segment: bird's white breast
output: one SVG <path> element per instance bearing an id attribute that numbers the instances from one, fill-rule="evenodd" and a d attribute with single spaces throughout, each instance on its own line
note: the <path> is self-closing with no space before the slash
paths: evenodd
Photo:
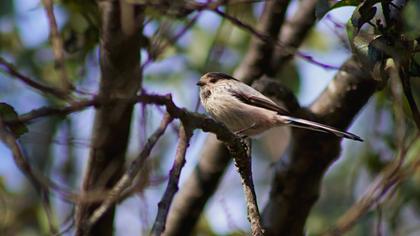
<path id="1" fill-rule="evenodd" d="M 235 97 L 228 91 L 229 87 L 225 86 L 219 86 L 213 88 L 210 96 L 204 101 L 204 105 L 208 113 L 216 120 L 225 124 L 230 131 L 234 132 L 246 129 L 249 129 L 243 134 L 250 136 L 258 134 L 275 125 L 278 120 L 278 116 L 276 112 L 244 103 Z"/>

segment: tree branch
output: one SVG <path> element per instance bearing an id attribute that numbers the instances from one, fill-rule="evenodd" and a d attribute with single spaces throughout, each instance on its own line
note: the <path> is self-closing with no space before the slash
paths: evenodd
<path id="1" fill-rule="evenodd" d="M 219 183 L 226 168 L 231 161 L 228 150 L 213 136 L 209 135 L 206 140 L 202 150 L 201 157 L 192 175 L 188 179 L 175 197 L 173 205 L 170 210 L 164 235 L 178 235 L 182 234 L 186 235 L 190 234 L 198 219 L 207 201 L 213 194 Z M 245 79 L 248 73 L 242 72 L 247 70 L 247 65 L 261 65 L 258 61 L 271 59 L 271 55 L 267 55 L 262 53 L 254 53 L 253 63 L 248 55 L 247 62 L 243 61 L 244 64 L 238 67 L 242 68 L 235 71 L 234 76 L 239 79 Z M 271 37 L 276 38 L 277 36 L 276 30 L 268 26 L 256 26 L 261 29 L 263 34 Z M 254 35 L 256 43 L 261 40 L 264 44 L 272 44 L 270 42 L 263 40 Z M 264 14 L 274 15 L 279 14 L 276 12 L 264 11 Z M 271 16 L 262 16 L 261 18 L 271 19 Z M 253 72 L 249 74 L 259 74 L 259 72 Z M 281 1 L 276 1 L 276 3 L 285 3 Z M 264 33 L 264 29 L 271 30 Z M 267 21 L 258 21 L 262 24 Z M 297 32 L 301 32 L 297 30 L 290 33 Z M 281 39 L 283 33 L 278 37 Z M 269 33 L 276 33 L 274 36 Z M 263 58 L 256 55 L 263 55 Z M 281 18 L 275 20 L 282 21 Z M 275 7 L 270 9 L 279 9 Z M 260 47 L 261 50 L 266 47 Z M 275 69 L 280 68 L 278 65 Z M 263 72 L 268 74 L 268 71 Z M 314 18 L 308 18 L 314 20 Z M 295 27 L 301 27 L 299 25 Z M 310 6 L 315 7 L 315 5 Z M 292 107 L 297 105 L 292 105 Z"/>
<path id="2" fill-rule="evenodd" d="M 234 156 L 234 162 L 238 172 L 240 175 L 244 193 L 247 205 L 247 209 L 248 219 L 251 225 L 251 231 L 253 236 L 260 236 L 264 235 L 264 231 L 262 226 L 261 219 L 257 203 L 257 197 L 255 191 L 252 175 L 252 168 L 251 145 L 251 140 L 247 139 L 248 143 L 246 145 L 248 149 L 247 157 L 242 157 Z"/>
<path id="3" fill-rule="evenodd" d="M 324 174 L 327 169 L 339 155 L 340 151 L 339 139 L 335 137 L 303 130 L 295 130 L 293 134 L 292 148 L 290 154 L 284 157 L 276 163 L 274 177 L 269 201 L 263 212 L 263 223 L 267 230 L 267 235 L 304 235 L 304 224 L 311 208 L 318 198 L 320 184 Z M 357 58 L 353 57 L 344 64 L 331 83 L 317 99 L 308 111 L 301 111 L 301 116 L 308 117 L 313 120 L 319 120 L 323 123 L 342 129 L 347 128 L 359 111 L 380 86 L 380 82 L 371 78 L 370 73 L 359 63 Z"/>
<path id="4" fill-rule="evenodd" d="M 121 194 L 125 189 L 131 185 L 135 177 L 139 172 L 144 165 L 145 161 L 149 156 L 154 146 L 159 139 L 164 133 L 167 127 L 173 119 L 169 114 L 165 114 L 159 126 L 155 131 L 149 138 L 145 144 L 141 152 L 131 163 L 125 174 L 122 176 L 112 189 L 105 200 L 93 213 L 83 227 L 86 228 L 83 230 L 89 232 L 90 227 L 96 223 L 108 210 L 115 202 L 119 200 Z"/>
<path id="5" fill-rule="evenodd" d="M 376 178 L 368 188 L 367 192 L 349 209 L 340 217 L 334 226 L 322 235 L 327 236 L 335 236 L 342 235 L 349 231 L 361 217 L 367 213 L 374 205 L 384 200 L 381 199 L 390 197 L 389 192 L 398 187 L 399 184 L 414 173 L 420 169 L 420 160 L 414 160 L 414 162 L 404 166 L 403 162 L 408 151 L 419 137 L 418 133 L 415 138 L 406 146 L 408 147 L 402 149 L 399 154 Z"/>
<path id="6" fill-rule="evenodd" d="M 25 84 L 31 87 L 44 93 L 52 95 L 62 99 L 68 99 L 68 95 L 65 92 L 55 88 L 45 85 L 33 80 L 19 72 L 11 63 L 7 62 L 4 58 L 0 57 L 0 65 L 3 65 L 9 75 L 21 81 Z"/>
<path id="7" fill-rule="evenodd" d="M 158 205 L 158 212 L 154 223 L 152 229 L 152 235 L 160 236 L 164 232 L 167 216 L 174 197 L 179 188 L 178 187 L 179 180 L 183 166 L 185 165 L 185 157 L 187 148 L 188 148 L 192 133 L 188 126 L 181 125 L 179 132 L 179 141 L 174 161 L 172 167 L 170 171 L 168 184 L 166 189 Z"/>
<path id="8" fill-rule="evenodd" d="M 270 62 L 275 45 L 262 40 L 259 37 L 253 36 L 249 48 L 242 62 L 235 72 L 235 77 L 240 79 L 246 83 L 250 84 L 253 81 L 258 78 L 264 73 L 269 70 Z M 285 14 L 290 1 L 291 0 L 276 0 L 272 1 L 268 1 L 264 6 L 264 9 L 255 31 L 261 32 L 265 35 L 268 35 L 271 39 L 276 40 L 280 30 L 280 28 L 283 24 L 285 18 Z"/>
<path id="9" fill-rule="evenodd" d="M 319 0 L 304 0 L 300 2 L 298 9 L 294 15 L 282 26 L 278 40 L 280 42 L 284 45 L 284 47 L 297 49 L 302 43 L 305 39 L 310 30 L 316 22 L 315 14 L 315 10 L 316 4 Z M 292 51 L 283 50 L 281 47 L 276 47 L 275 50 L 268 73 L 269 76 L 274 76 L 280 69 L 283 66 L 292 58 L 296 50 Z"/>
<path id="10" fill-rule="evenodd" d="M 103 101 L 121 98 L 134 97 L 140 86 L 141 81 L 140 56 L 140 32 L 142 23 L 141 12 L 136 6 L 129 4 L 124 1 L 97 1 L 101 15 L 100 58 L 101 79 L 98 98 Z M 121 176 L 125 160 L 125 154 L 128 142 L 132 114 L 133 104 L 124 102 L 114 103 L 105 102 L 103 106 L 96 110 L 92 138 L 92 143 L 88 165 L 83 182 L 82 192 L 105 192 L 114 186 Z M 113 232 L 113 226 L 114 208 L 110 208 L 90 229 L 90 231 L 86 231 L 84 226 L 98 206 L 98 203 L 79 202 L 76 214 L 76 235 L 93 235 L 110 236 Z M 130 15 L 122 16 L 123 12 Z"/>
<path id="11" fill-rule="evenodd" d="M 52 212 L 51 207 L 49 195 L 49 189 L 34 172 L 31 166 L 26 159 L 22 150 L 15 136 L 8 129 L 0 116 L 0 138 L 4 143 L 11 151 L 15 163 L 22 173 L 26 176 L 29 181 L 33 186 L 40 196 L 42 200 L 42 204 L 45 210 L 45 211 L 50 229 L 50 233 L 53 234 L 57 231 L 56 227 L 53 222 Z"/>
<path id="12" fill-rule="evenodd" d="M 31 165 L 27 161 L 24 156 L 23 152 L 20 146 L 17 141 L 16 137 L 8 130 L 6 125 L 0 117 L 0 138 L 9 149 L 11 150 L 14 161 L 17 166 L 21 171 L 28 179 L 29 181 L 34 187 L 38 192 L 40 192 L 48 189 L 39 179 L 33 171 Z"/>
<path id="13" fill-rule="evenodd" d="M 68 92 L 69 90 L 74 88 L 68 77 L 66 70 L 64 56 L 63 43 L 59 33 L 57 24 L 53 8 L 53 0 L 43 0 L 44 5 L 50 27 L 50 35 L 52 43 L 52 47 L 55 60 L 55 64 L 60 71 L 62 81 L 64 85 L 64 92 Z"/>
<path id="14" fill-rule="evenodd" d="M 295 55 L 301 58 L 306 61 L 315 65 L 320 66 L 325 69 L 331 69 L 338 70 L 339 67 L 321 62 L 315 59 L 311 56 L 297 50 L 297 47 L 291 47 L 286 45 L 282 42 L 278 40 L 273 39 L 271 36 L 258 31 L 251 26 L 228 14 L 228 13 L 224 12 L 217 8 L 212 10 L 212 11 L 228 20 L 240 28 L 250 33 L 254 36 L 263 41 L 267 44 L 271 44 L 280 50 L 290 55 Z"/>
<path id="15" fill-rule="evenodd" d="M 415 101 L 415 99 L 411 90 L 412 86 L 411 85 L 411 80 L 410 76 L 408 76 L 407 66 L 405 65 L 400 65 L 399 75 L 400 79 L 406 99 L 407 99 L 411 112 L 412 112 L 413 120 L 416 125 L 418 130 L 420 131 L 420 113 Z"/>

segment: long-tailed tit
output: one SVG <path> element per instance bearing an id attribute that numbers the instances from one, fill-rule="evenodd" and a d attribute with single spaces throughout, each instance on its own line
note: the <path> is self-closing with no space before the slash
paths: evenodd
<path id="1" fill-rule="evenodd" d="M 306 120 L 290 116 L 288 111 L 271 100 L 253 88 L 234 78 L 226 74 L 218 72 L 210 72 L 202 76 L 197 84 L 200 88 L 200 97 L 202 104 L 208 113 L 216 120 L 223 123 L 230 131 L 242 136 L 255 136 L 273 127 L 278 126 L 286 125 L 333 134 L 340 137 L 361 141 L 363 140 L 356 135 L 347 132 L 341 131 L 329 126 Z"/>

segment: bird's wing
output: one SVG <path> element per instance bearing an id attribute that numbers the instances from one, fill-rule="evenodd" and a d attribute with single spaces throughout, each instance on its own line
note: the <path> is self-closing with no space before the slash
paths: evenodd
<path id="1" fill-rule="evenodd" d="M 281 107 L 268 98 L 256 91 L 257 90 L 251 91 L 254 93 L 245 93 L 240 91 L 234 90 L 230 90 L 231 94 L 235 97 L 237 98 L 244 103 L 254 106 L 263 108 L 274 111 L 280 114 L 281 115 L 289 115 L 289 112 L 285 109 Z"/>

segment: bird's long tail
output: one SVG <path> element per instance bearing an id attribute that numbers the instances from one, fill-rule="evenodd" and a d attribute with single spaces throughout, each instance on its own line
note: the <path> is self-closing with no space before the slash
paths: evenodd
<path id="1" fill-rule="evenodd" d="M 287 124 L 293 127 L 295 127 L 312 130 L 320 132 L 329 133 L 335 135 L 339 137 L 355 140 L 362 142 L 363 140 L 358 136 L 354 134 L 348 132 L 342 131 L 340 131 L 332 127 L 318 123 L 315 122 L 293 117 L 283 115 L 281 116 Z"/>

